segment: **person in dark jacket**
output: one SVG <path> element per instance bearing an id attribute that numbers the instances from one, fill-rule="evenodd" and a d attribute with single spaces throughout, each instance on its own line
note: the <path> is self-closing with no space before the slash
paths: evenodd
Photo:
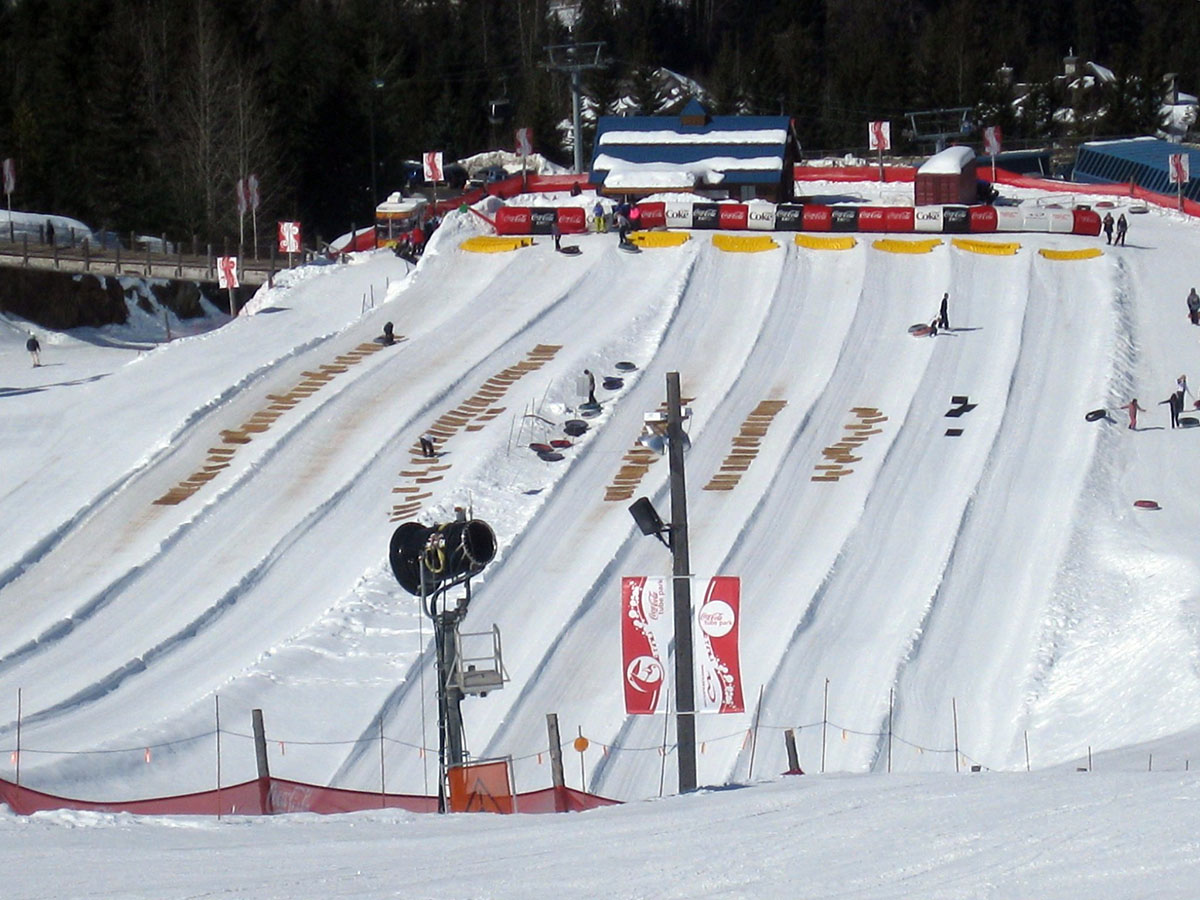
<path id="1" fill-rule="evenodd" d="M 588 403 L 594 405 L 598 403 L 595 397 L 595 376 L 589 369 L 585 369 L 583 374 L 587 377 L 588 383 Z"/>
<path id="2" fill-rule="evenodd" d="M 561 251 L 561 229 L 556 217 L 551 226 L 551 231 L 556 251 Z"/>
<path id="3" fill-rule="evenodd" d="M 1200 294 L 1198 294 L 1194 286 L 1190 292 L 1186 300 L 1189 318 L 1193 325 L 1200 325 Z"/>
<path id="4" fill-rule="evenodd" d="M 1103 228 L 1106 238 L 1108 244 L 1112 244 L 1113 235 L 1114 221 L 1111 212 L 1106 213 L 1102 222 Z"/>
<path id="5" fill-rule="evenodd" d="M 938 327 L 943 330 L 949 330 L 948 315 L 948 293 L 944 293 L 943 297 L 940 302 L 939 312 L 937 317 Z"/>
<path id="6" fill-rule="evenodd" d="M 1123 213 L 1119 215 L 1116 224 L 1116 232 L 1115 243 L 1124 246 L 1126 235 L 1128 228 L 1128 221 Z"/>
<path id="7" fill-rule="evenodd" d="M 432 458 L 437 455 L 435 447 L 435 437 L 431 432 L 427 432 L 420 435 L 419 442 L 423 457 L 428 458 Z"/>
<path id="8" fill-rule="evenodd" d="M 26 350 L 30 353 L 33 367 L 40 367 L 40 344 L 36 336 L 31 332 L 26 343 Z"/>
<path id="9" fill-rule="evenodd" d="M 1170 427 L 1173 429 L 1179 427 L 1179 417 L 1183 404 L 1184 391 L 1180 390 L 1173 393 L 1164 401 L 1160 401 L 1159 405 L 1168 405 L 1170 417 Z"/>
<path id="10" fill-rule="evenodd" d="M 380 339 L 381 343 L 386 346 L 390 346 L 395 343 L 394 330 L 394 326 L 392 322 L 388 320 L 383 327 L 383 333 Z"/>

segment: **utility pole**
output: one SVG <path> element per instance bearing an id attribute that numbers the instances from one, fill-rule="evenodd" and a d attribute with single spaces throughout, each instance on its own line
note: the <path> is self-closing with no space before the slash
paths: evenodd
<path id="1" fill-rule="evenodd" d="M 681 794 L 693 791 L 697 788 L 695 732 L 692 630 L 692 613 L 690 595 L 690 567 L 685 476 L 683 463 L 684 435 L 679 372 L 668 372 L 667 377 L 667 442 L 670 479 L 671 510 L 670 543 L 673 561 L 673 599 L 675 654 L 676 719 L 679 780 L 678 790 Z"/>
<path id="2" fill-rule="evenodd" d="M 607 64 L 600 58 L 605 42 L 593 42 L 581 44 L 576 42 L 570 44 L 549 46 L 545 48 L 549 56 L 549 60 L 545 67 L 555 71 L 569 73 L 571 77 L 573 135 L 574 153 L 574 173 L 578 174 L 583 171 L 582 153 L 581 112 L 582 85 L 581 74 L 584 70 L 600 68 Z"/>

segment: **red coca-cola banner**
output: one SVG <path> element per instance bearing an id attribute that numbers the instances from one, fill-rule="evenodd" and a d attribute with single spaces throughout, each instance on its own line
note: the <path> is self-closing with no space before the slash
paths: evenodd
<path id="1" fill-rule="evenodd" d="M 739 650 L 740 610 L 740 578 L 727 576 L 717 576 L 708 580 L 707 587 L 702 600 L 695 604 L 695 620 L 694 649 L 696 676 L 696 708 L 697 712 L 742 713 L 744 708 Z"/>
<path id="2" fill-rule="evenodd" d="M 659 576 L 622 578 L 622 622 L 621 627 L 624 693 L 626 714 L 652 714 L 657 712 L 664 692 L 668 649 L 672 634 L 672 615 L 669 606 L 668 587 L 669 579 Z"/>
<path id="3" fill-rule="evenodd" d="M 803 206 L 801 228 L 805 231 L 830 231 L 832 224 L 832 209 L 828 206 L 813 204 L 807 204 Z"/>
<path id="4" fill-rule="evenodd" d="M 974 233 L 986 233 L 996 231 L 998 219 L 995 206 L 971 206 L 968 211 L 969 232 Z"/>
<path id="5" fill-rule="evenodd" d="M 646 229 L 666 227 L 665 202 L 644 202 L 636 204 L 641 213 L 640 227 Z"/>
<path id="6" fill-rule="evenodd" d="M 564 234 L 587 232 L 587 219 L 585 210 L 581 207 L 558 207 L 557 220 L 560 232 Z"/>
<path id="7" fill-rule="evenodd" d="M 718 216 L 718 228 L 728 230 L 745 230 L 748 226 L 748 207 L 744 204 L 723 204 L 719 207 Z"/>
<path id="8" fill-rule="evenodd" d="M 495 216 L 496 230 L 499 235 L 525 235 L 531 233 L 531 212 L 529 208 L 523 207 L 506 207 L 499 208 Z"/>

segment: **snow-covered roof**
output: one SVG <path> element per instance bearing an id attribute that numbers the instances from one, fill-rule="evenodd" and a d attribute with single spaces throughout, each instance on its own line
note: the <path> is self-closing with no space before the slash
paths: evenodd
<path id="1" fill-rule="evenodd" d="M 694 99 L 676 116 L 608 116 L 599 118 L 591 176 L 593 183 L 630 188 L 653 188 L 701 184 L 761 184 L 781 180 L 796 143 L 791 118 L 784 116 L 712 116 Z"/>
<path id="2" fill-rule="evenodd" d="M 965 146 L 951 146 L 931 157 L 919 167 L 918 174 L 959 174 L 975 161 L 975 152 L 972 148 Z"/>

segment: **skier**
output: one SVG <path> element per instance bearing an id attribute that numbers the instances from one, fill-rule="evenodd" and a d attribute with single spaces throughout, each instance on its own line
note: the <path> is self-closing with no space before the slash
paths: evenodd
<path id="1" fill-rule="evenodd" d="M 437 456 L 434 443 L 436 438 L 430 433 L 426 432 L 421 435 L 419 441 L 423 457 L 428 458 L 432 458 Z"/>
<path id="2" fill-rule="evenodd" d="M 1198 294 L 1194 286 L 1190 292 L 1187 298 L 1188 315 L 1193 325 L 1200 325 L 1200 294 Z"/>
<path id="3" fill-rule="evenodd" d="M 33 367 L 40 367 L 40 344 L 36 336 L 31 332 L 26 343 L 26 350 L 30 353 Z"/>
<path id="4" fill-rule="evenodd" d="M 1123 213 L 1119 215 L 1116 224 L 1116 232 L 1115 243 L 1124 246 L 1125 244 L 1126 233 L 1128 228 L 1128 223 Z"/>
<path id="5" fill-rule="evenodd" d="M 940 329 L 945 330 L 949 330 L 948 315 L 948 293 L 944 293 L 943 297 L 940 302 L 939 312 L 936 320 Z"/>
<path id="6" fill-rule="evenodd" d="M 1112 244 L 1114 221 L 1111 212 L 1107 212 L 1103 220 L 1103 228 L 1108 244 Z"/>
<path id="7" fill-rule="evenodd" d="M 588 383 L 588 404 L 597 405 L 597 401 L 595 397 L 595 376 L 589 369 L 585 369 L 583 374 L 587 377 Z"/>
<path id="8" fill-rule="evenodd" d="M 1137 424 L 1137 413 L 1147 411 L 1139 405 L 1137 398 L 1133 398 L 1129 404 L 1118 407 L 1127 411 L 1129 416 L 1129 429 L 1136 430 Z"/>

